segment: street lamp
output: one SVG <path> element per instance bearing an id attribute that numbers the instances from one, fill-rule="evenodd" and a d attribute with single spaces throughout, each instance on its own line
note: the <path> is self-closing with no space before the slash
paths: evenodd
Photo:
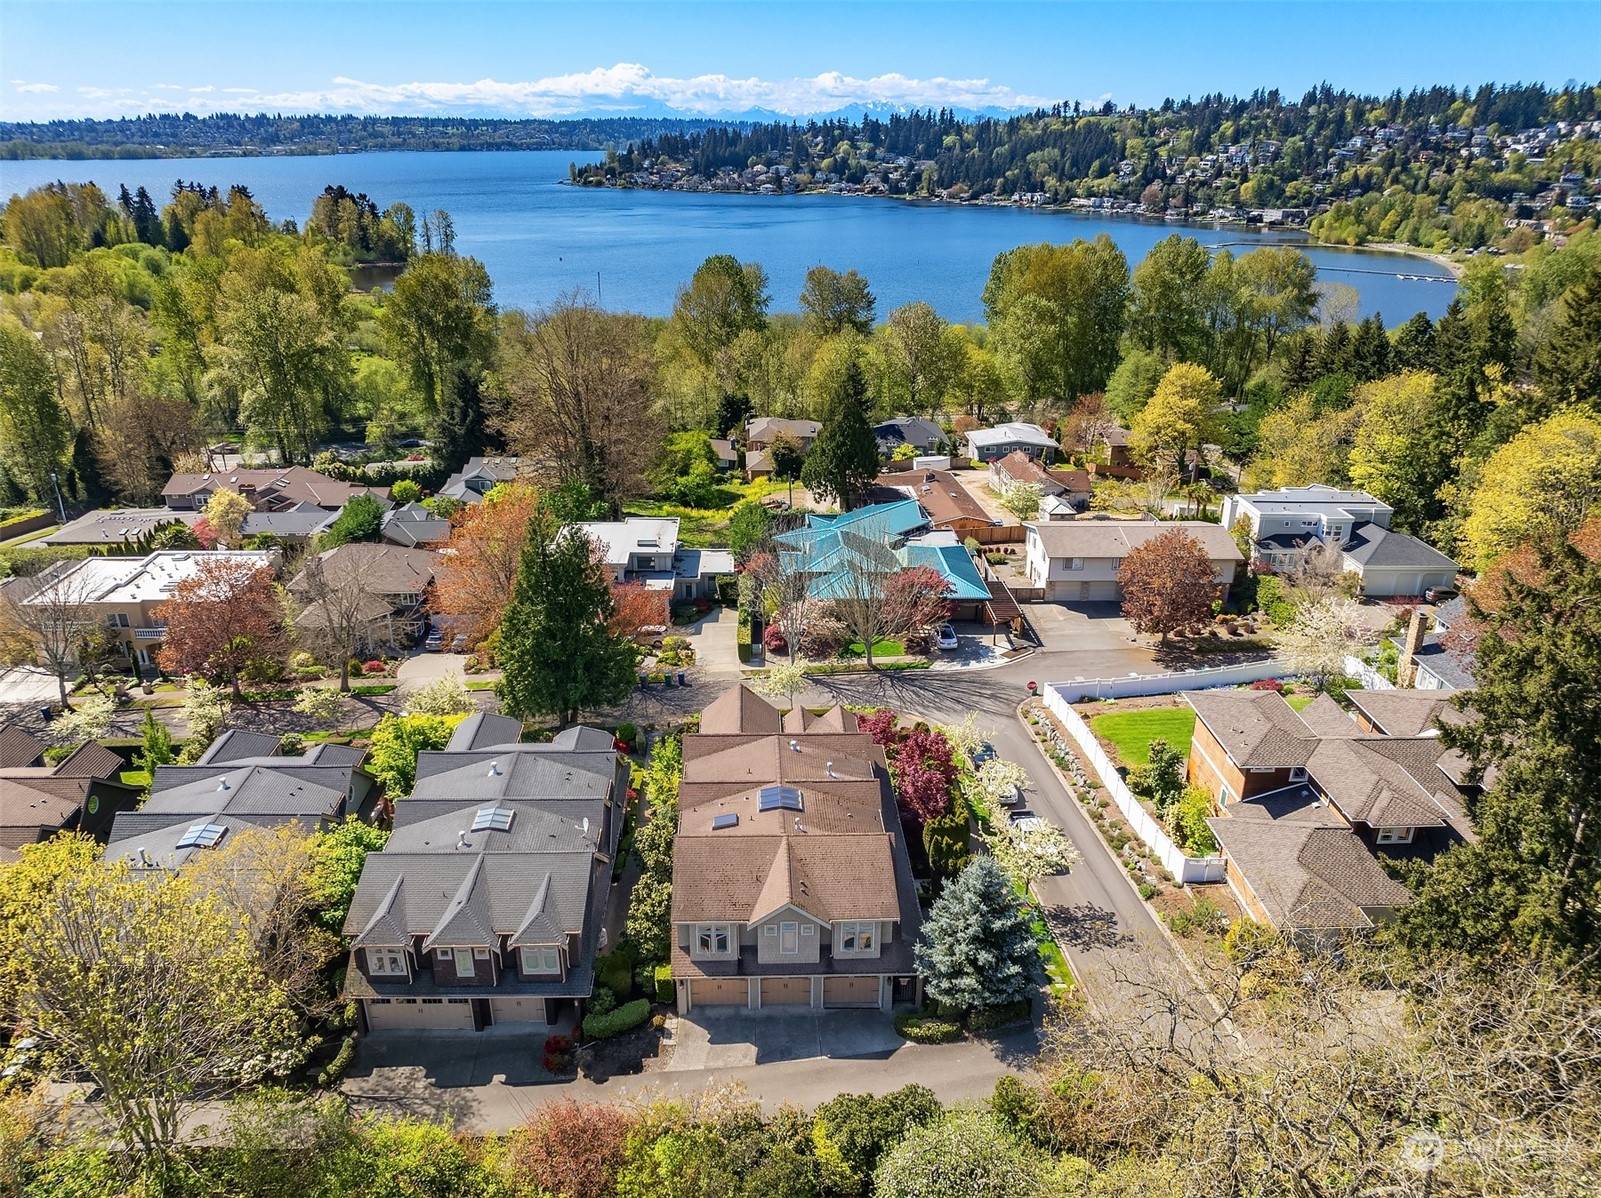
<path id="1" fill-rule="evenodd" d="M 58 510 L 62 524 L 67 523 L 61 492 L 60 490 L 57 472 L 53 470 L 50 475 L 55 494 L 58 504 Z"/>

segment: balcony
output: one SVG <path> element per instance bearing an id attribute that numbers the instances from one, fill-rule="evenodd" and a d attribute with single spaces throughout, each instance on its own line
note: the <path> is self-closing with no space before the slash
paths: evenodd
<path id="1" fill-rule="evenodd" d="M 166 634 L 167 629 L 165 625 L 154 625 L 152 626 L 135 628 L 133 632 L 135 641 L 151 641 L 163 639 Z"/>

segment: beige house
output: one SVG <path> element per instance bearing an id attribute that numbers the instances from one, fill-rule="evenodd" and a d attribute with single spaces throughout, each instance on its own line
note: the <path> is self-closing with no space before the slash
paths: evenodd
<path id="1" fill-rule="evenodd" d="M 1025 568 L 1031 586 L 1041 589 L 1045 600 L 1076 602 L 1116 602 L 1123 597 L 1118 575 L 1124 560 L 1137 548 L 1167 531 L 1179 529 L 1201 542 L 1213 565 L 1220 591 L 1232 585 L 1243 558 L 1228 531 L 1219 525 L 1203 522 L 1116 521 L 1091 519 L 1027 524 Z"/>
<path id="2" fill-rule="evenodd" d="M 152 666 L 163 641 L 166 628 L 155 619 L 155 608 L 170 599 L 181 583 L 195 577 L 206 563 L 234 559 L 260 568 L 277 569 L 280 555 L 271 551 L 221 551 L 175 550 L 155 552 L 143 558 L 92 557 L 48 574 L 30 597 L 20 601 L 25 605 L 57 604 L 80 607 L 87 622 L 107 624 L 121 645 L 124 656 L 146 667 Z"/>
<path id="3" fill-rule="evenodd" d="M 883 753 L 857 726 L 856 717 L 838 706 L 818 716 L 798 708 L 784 715 L 741 685 L 705 709 L 699 733 L 685 737 L 678 834 L 674 841 L 672 970 L 681 1012 L 701 1007 L 889 1008 L 918 998 L 911 950 L 920 926 L 919 908 Z"/>

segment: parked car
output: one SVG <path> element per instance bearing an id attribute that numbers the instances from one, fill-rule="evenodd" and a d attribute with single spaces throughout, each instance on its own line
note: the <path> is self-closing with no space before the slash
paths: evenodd
<path id="1" fill-rule="evenodd" d="M 1033 813 L 1025 810 L 1011 811 L 1007 816 L 1009 825 L 1014 829 L 1021 832 L 1030 832 L 1042 829 L 1045 825 L 1045 820 Z"/>
<path id="2" fill-rule="evenodd" d="M 462 653 L 466 652 L 468 645 L 468 640 L 465 634 L 458 633 L 453 638 L 451 644 L 451 652 L 456 653 Z"/>
<path id="3" fill-rule="evenodd" d="M 1456 597 L 1459 593 L 1455 588 L 1447 587 L 1432 587 L 1425 590 L 1424 597 L 1428 603 L 1440 603 Z"/>
<path id="4" fill-rule="evenodd" d="M 972 760 L 975 766 L 980 765 L 997 756 L 996 750 L 991 743 L 984 741 L 975 748 L 972 754 Z"/>
<path id="5" fill-rule="evenodd" d="M 430 652 L 442 652 L 444 640 L 442 632 L 438 628 L 429 630 L 424 642 L 424 650 Z"/>
<path id="6" fill-rule="evenodd" d="M 936 637 L 936 644 L 940 650 L 956 650 L 959 645 L 959 639 L 952 625 L 946 623 L 939 628 Z"/>
<path id="7" fill-rule="evenodd" d="M 1022 788 L 1014 785 L 1001 794 L 999 801 L 1002 806 L 1011 807 L 1020 805 L 1024 799 Z"/>

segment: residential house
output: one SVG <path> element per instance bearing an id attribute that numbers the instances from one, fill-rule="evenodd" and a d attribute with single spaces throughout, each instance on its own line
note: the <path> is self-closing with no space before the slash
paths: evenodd
<path id="1" fill-rule="evenodd" d="M 316 555 L 313 566 L 303 570 L 288 586 L 290 593 L 304 605 L 295 622 L 301 628 L 326 627 L 324 590 L 339 591 L 348 585 L 360 586 L 369 598 L 360 613 L 367 630 L 363 648 L 398 648 L 413 644 L 423 629 L 425 601 L 439 566 L 439 555 L 434 551 L 373 542 L 349 542 Z"/>
<path id="2" fill-rule="evenodd" d="M 1213 523 L 1196 521 L 1121 521 L 1092 519 L 1088 520 L 1028 522 L 1024 566 L 1031 585 L 1040 589 L 1046 601 L 1107 602 L 1122 600 L 1122 589 L 1118 577 L 1122 562 L 1137 548 L 1168 531 L 1180 530 L 1201 543 L 1216 572 L 1216 581 L 1220 598 L 1232 584 L 1243 559 L 1227 530 Z"/>
<path id="3" fill-rule="evenodd" d="M 717 597 L 717 578 L 734 574 L 733 554 L 727 549 L 693 549 L 679 546 L 680 519 L 630 516 L 620 521 L 588 522 L 579 525 L 599 549 L 615 583 L 641 581 L 647 588 L 667 592 L 672 603 Z"/>
<path id="4" fill-rule="evenodd" d="M 16 725 L 0 726 L 0 863 L 14 860 L 23 845 L 41 842 L 62 831 L 79 832 L 104 842 L 115 814 L 134 808 L 142 796 L 139 788 L 121 783 L 120 774 L 128 766 L 120 756 L 96 742 L 86 743 L 53 767 L 42 764 L 44 745 Z"/>
<path id="5" fill-rule="evenodd" d="M 912 948 L 920 930 L 919 905 L 883 752 L 858 726 L 856 716 L 838 705 L 819 715 L 797 707 L 786 715 L 741 685 L 705 708 L 698 733 L 685 736 L 672 883 L 673 970 L 680 1012 L 701 1008 L 877 1008 L 884 1011 L 919 999 Z"/>
<path id="6" fill-rule="evenodd" d="M 1350 694 L 1383 715 L 1383 726 L 1357 710 L 1356 719 L 1324 695 L 1297 714 L 1275 691 L 1200 691 L 1185 695 L 1197 716 L 1188 765 L 1188 781 L 1209 791 L 1220 813 L 1208 820 L 1225 859 L 1227 882 L 1251 916 L 1309 944 L 1374 928 L 1411 899 L 1408 891 L 1384 870 L 1378 856 L 1426 860 L 1475 835 L 1466 814 L 1470 791 L 1459 763 L 1441 744 L 1434 724 L 1452 714 L 1441 696 L 1397 691 Z"/>
<path id="7" fill-rule="evenodd" d="M 944 431 L 939 424 L 929 419 L 916 417 L 897 417 L 877 424 L 872 428 L 882 457 L 891 458 L 902 445 L 910 445 L 921 455 L 936 453 L 946 440 Z"/>
<path id="8" fill-rule="evenodd" d="M 143 667 L 153 666 L 165 634 L 165 625 L 156 622 L 155 608 L 171 598 L 181 583 L 197 576 L 206 563 L 226 560 L 276 570 L 280 556 L 274 551 L 225 551 L 173 550 L 155 552 L 142 558 L 91 557 L 78 563 L 62 563 L 59 567 L 35 577 L 32 594 L 20 600 L 23 605 L 60 603 L 79 606 L 91 622 L 103 623 L 111 629 L 124 657 Z"/>
<path id="9" fill-rule="evenodd" d="M 234 730 L 223 733 L 193 765 L 163 765 L 153 773 L 150 797 L 136 810 L 118 812 L 111 828 L 107 860 L 125 860 L 141 868 L 177 869 L 200 852 L 220 846 L 228 837 L 250 828 L 274 829 L 291 823 L 309 832 L 341 822 L 348 817 L 371 818 L 376 797 L 374 780 L 361 766 L 366 750 L 328 743 L 318 745 L 300 756 L 281 756 L 278 737 Z"/>
<path id="10" fill-rule="evenodd" d="M 992 595 L 956 533 L 934 529 L 928 512 L 916 501 L 908 499 L 893 503 L 876 504 L 839 515 L 807 513 L 805 527 L 774 537 L 775 546 L 784 567 L 811 576 L 810 595 L 822 601 L 853 595 L 860 579 L 873 577 L 891 563 L 896 570 L 926 565 L 944 577 L 954 619 L 965 620 L 981 619 Z"/>
<path id="11" fill-rule="evenodd" d="M 514 481 L 520 474 L 520 458 L 516 456 L 477 456 L 469 459 L 460 471 L 450 476 L 437 493 L 465 504 L 475 504 L 481 502 L 484 495 L 498 485 Z"/>
<path id="12" fill-rule="evenodd" d="M 933 469 L 882 475 L 875 482 L 876 487 L 917 502 L 926 514 L 932 529 L 953 532 L 964 539 L 977 531 L 995 526 L 996 522 L 950 471 Z"/>
<path id="13" fill-rule="evenodd" d="M 1397 667 L 1397 681 L 1401 686 L 1424 690 L 1472 689 L 1475 684 L 1475 639 L 1467 626 L 1466 600 L 1460 595 L 1434 608 L 1432 615 L 1421 609 L 1414 612 L 1404 636 L 1395 642 L 1400 652 Z"/>
<path id="14" fill-rule="evenodd" d="M 394 830 L 383 852 L 368 855 L 343 932 L 353 940 L 344 997 L 358 1002 L 370 1030 L 426 1028 L 479 1030 L 492 1025 L 549 1026 L 581 1006 L 593 991 L 595 955 L 605 947 L 605 919 L 630 767 L 615 751 L 610 734 L 587 726 L 564 729 L 548 744 L 522 744 L 520 721 L 479 714 L 457 726 L 446 749 L 420 753 L 413 793 L 395 804 Z"/>
<path id="15" fill-rule="evenodd" d="M 773 468 L 769 451 L 773 438 L 781 433 L 793 437 L 803 452 L 810 449 L 821 429 L 820 422 L 809 420 L 796 420 L 773 417 L 758 417 L 749 421 L 746 427 L 745 475 L 750 479 L 771 475 Z"/>
<path id="16" fill-rule="evenodd" d="M 1242 518 L 1248 521 L 1253 545 L 1253 559 L 1282 572 L 1296 568 L 1309 550 L 1322 546 L 1339 551 L 1341 570 L 1358 575 L 1362 595 L 1375 598 L 1422 595 L 1430 587 L 1454 585 L 1456 563 L 1416 538 L 1389 530 L 1393 508 L 1365 492 L 1315 485 L 1224 497 L 1221 526 L 1230 529 Z"/>
<path id="17" fill-rule="evenodd" d="M 969 432 L 966 438 L 967 454 L 970 459 L 980 462 L 992 462 L 1016 451 L 1049 463 L 1054 460 L 1059 448 L 1057 441 L 1039 425 L 1023 422 L 1010 422 Z"/>
<path id="18" fill-rule="evenodd" d="M 381 540 L 408 548 L 437 548 L 449 539 L 451 532 L 450 520 L 437 516 L 429 509 L 416 502 L 391 507 L 381 519 L 380 534 Z"/>
<path id="19" fill-rule="evenodd" d="M 175 473 L 163 488 L 162 497 L 168 508 L 174 511 L 203 511 L 212 494 L 219 490 L 230 490 L 248 498 L 259 511 L 281 511 L 302 503 L 310 503 L 329 512 L 339 511 L 354 494 L 370 494 L 378 498 L 387 498 L 388 489 L 333 479 L 303 466 L 196 473 Z"/>
<path id="20" fill-rule="evenodd" d="M 737 469 L 739 459 L 737 442 L 732 439 L 718 438 L 711 438 L 709 442 L 716 459 L 718 470 L 725 473 L 731 472 Z"/>
<path id="21" fill-rule="evenodd" d="M 165 507 L 155 508 L 135 508 L 92 511 L 62 525 L 54 531 L 29 543 L 41 547 L 87 545 L 113 549 L 132 546 L 141 538 L 160 526 L 178 521 L 191 528 L 201 519 L 201 512 L 177 512 Z"/>
<path id="22" fill-rule="evenodd" d="M 1020 451 L 1015 451 L 990 463 L 990 488 L 998 493 L 1010 485 L 1023 484 L 1038 486 L 1042 499 L 1042 515 L 1049 519 L 1069 518 L 1073 514 L 1087 510 L 1092 490 L 1092 480 L 1087 472 L 1080 470 L 1050 470 L 1034 457 Z M 1046 501 L 1057 501 L 1046 506 Z"/>

